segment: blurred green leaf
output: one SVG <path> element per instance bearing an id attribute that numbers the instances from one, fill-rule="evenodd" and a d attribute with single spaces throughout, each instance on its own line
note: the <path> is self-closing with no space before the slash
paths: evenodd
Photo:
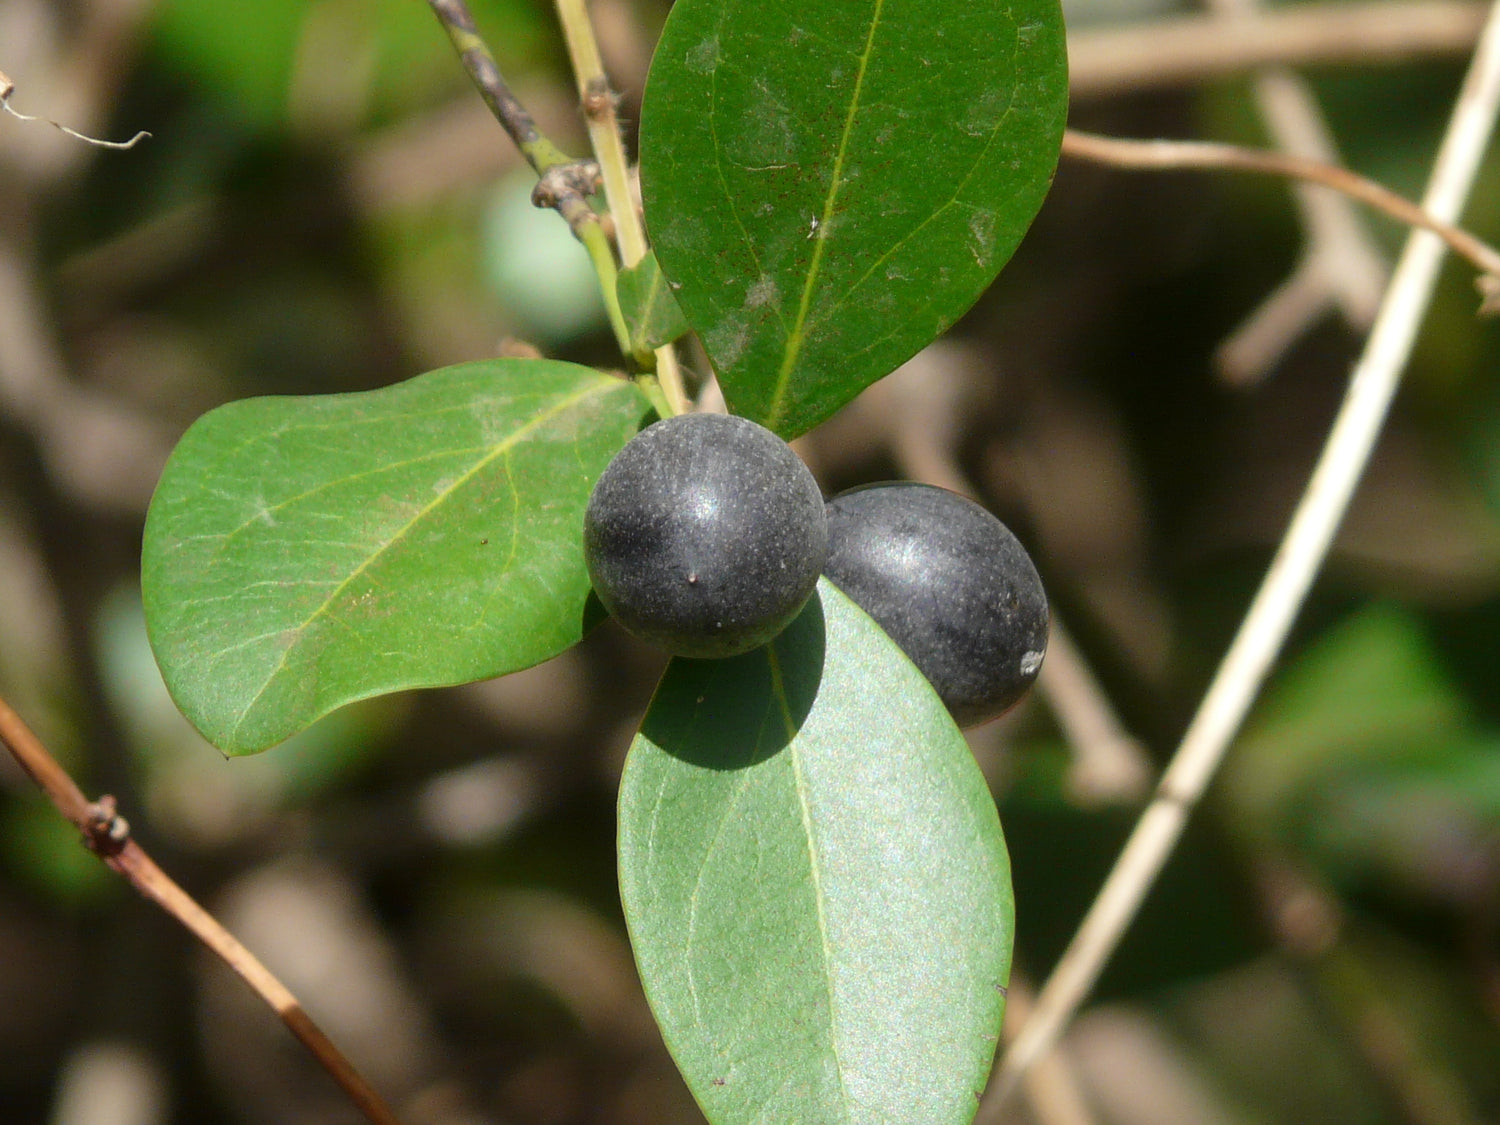
<path id="1" fill-rule="evenodd" d="M 1228 761 L 1223 780 L 1236 811 L 1245 822 L 1265 828 L 1292 811 L 1296 801 L 1328 776 L 1353 768 L 1370 769 L 1432 756 L 1468 723 L 1467 706 L 1437 661 L 1416 620 L 1395 605 L 1380 605 L 1361 611 L 1329 631 L 1275 678 Z"/>
<path id="2" fill-rule="evenodd" d="M 348 395 L 248 399 L 214 410 L 191 427 L 168 462 L 147 517 L 141 583 L 152 644 L 171 695 L 191 722 L 214 744 L 235 754 L 264 749 L 344 704 L 386 692 L 487 678 L 535 664 L 574 644 L 585 632 L 590 585 L 582 558 L 582 513 L 595 478 L 636 430 L 648 408 L 633 384 L 584 368 L 551 361 L 503 359 L 449 367 L 382 390 Z"/>
<path id="3" fill-rule="evenodd" d="M 1258 840 L 1292 852 L 1340 884 L 1378 882 L 1407 896 L 1453 903 L 1488 894 L 1500 854 L 1500 736 L 1480 730 L 1413 617 L 1397 607 L 1381 606 L 1361 611 L 1323 636 L 1276 680 L 1247 734 L 1238 743 L 1223 779 L 1229 805 L 1241 828 Z"/>
<path id="4" fill-rule="evenodd" d="M 123 883 L 84 845 L 80 831 L 49 803 L 38 797 L 0 807 L 0 845 L 9 867 L 27 882 L 57 901 L 72 906 L 84 905 L 96 901 Z"/>
<path id="5" fill-rule="evenodd" d="M 655 250 L 689 321 L 702 337 L 731 408 L 790 438 L 810 428 L 935 339 L 971 306 L 1015 250 L 1049 188 L 1066 116 L 1067 82 L 1062 16 L 1056 0 L 829 0 L 678 0 L 670 12 L 651 69 L 641 114 L 641 170 L 645 207 Z"/>
<path id="6" fill-rule="evenodd" d="M 1455 736 L 1432 747 L 1430 759 L 1391 768 L 1352 768 L 1328 778 L 1299 802 L 1301 815 L 1294 817 L 1295 843 L 1325 874 L 1344 884 L 1377 881 L 1410 897 L 1461 904 L 1491 898 L 1500 861 L 1500 740 Z"/>
<path id="7" fill-rule="evenodd" d="M 287 94 L 295 61 L 298 37 L 310 5 L 308 0 L 258 0 L 254 3 L 205 4 L 201 0 L 163 0 L 157 6 L 152 30 L 155 42 L 171 64 L 217 94 L 248 121 L 263 128 L 282 123 L 287 111 Z"/>
<path id="8" fill-rule="evenodd" d="M 993 801 L 963 738 L 930 686 L 872 621 L 825 580 L 801 617 L 769 646 L 727 661 L 672 661 L 630 752 L 620 788 L 620 890 L 644 987 L 670 1049 L 710 1121 L 967 1123 L 972 1117 L 995 1051 L 1014 936 L 1008 858 Z"/>

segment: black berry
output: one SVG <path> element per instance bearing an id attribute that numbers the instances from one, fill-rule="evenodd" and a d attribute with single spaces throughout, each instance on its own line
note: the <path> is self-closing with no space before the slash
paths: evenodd
<path id="1" fill-rule="evenodd" d="M 585 515 L 584 542 L 587 567 L 600 601 L 628 631 L 679 656 L 722 657 L 744 652 L 769 641 L 796 616 L 813 591 L 826 556 L 827 534 L 823 496 L 807 468 L 783 440 L 755 423 L 735 416 L 691 414 L 660 421 L 646 428 L 619 452 L 596 483 Z"/>
<path id="2" fill-rule="evenodd" d="M 1025 549 L 1004 525 L 980 505 L 939 487 L 894 481 L 854 489 L 838 495 L 827 504 L 829 547 L 826 576 L 880 624 L 932 684 L 958 723 L 967 727 L 998 715 L 1018 701 L 1038 674 L 1047 643 L 1048 607 L 1040 579 Z"/>

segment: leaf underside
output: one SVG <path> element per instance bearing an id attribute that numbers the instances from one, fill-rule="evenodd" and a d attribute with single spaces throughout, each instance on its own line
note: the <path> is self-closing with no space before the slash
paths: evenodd
<path id="1" fill-rule="evenodd" d="M 579 640 L 585 630 L 590 586 L 582 558 L 582 515 L 592 485 L 615 452 L 635 434 L 649 407 L 634 385 L 573 364 L 502 358 L 447 368 L 377 391 L 334 396 L 258 398 L 227 404 L 195 422 L 171 456 L 147 515 L 141 579 L 151 642 L 174 701 L 205 737 L 227 752 L 246 753 L 271 746 L 345 703 L 395 690 L 452 684 L 499 675 L 541 662 Z"/>
<path id="2" fill-rule="evenodd" d="M 628 757 L 621 785 L 619 855 L 622 898 L 643 983 L 668 1046 L 711 1123 L 759 1122 L 962 1125 L 972 1118 L 995 1051 L 1010 963 L 1014 919 L 1007 857 L 994 804 L 967 746 L 932 689 L 871 620 L 825 580 L 801 617 L 771 645 L 732 660 L 671 662 Z"/>
<path id="3" fill-rule="evenodd" d="M 641 171 L 645 209 L 656 253 L 690 324 L 700 333 L 731 408 L 789 438 L 808 429 L 931 342 L 969 308 L 1015 250 L 1047 191 L 1060 147 L 1068 100 L 1064 32 L 1058 0 L 859 0 L 811 6 L 802 0 L 676 0 L 655 55 L 641 111 Z"/>

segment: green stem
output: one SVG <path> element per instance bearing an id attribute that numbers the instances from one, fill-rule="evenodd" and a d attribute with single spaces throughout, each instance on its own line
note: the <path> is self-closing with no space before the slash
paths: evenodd
<path id="1" fill-rule="evenodd" d="M 618 344 L 623 354 L 632 355 L 629 329 L 620 306 L 617 289 L 618 272 L 612 248 L 596 216 L 591 216 L 591 220 L 574 227 L 575 232 L 587 249 L 599 279 L 607 313 Z"/>
<path id="2" fill-rule="evenodd" d="M 571 60 L 594 154 L 600 166 L 607 205 L 613 215 L 621 259 L 626 266 L 636 265 L 647 253 L 648 244 L 629 184 L 629 168 L 615 110 L 616 99 L 603 66 L 586 0 L 555 0 Z M 630 350 L 628 335 L 622 351 L 646 367 L 654 367 L 671 414 L 683 413 L 690 408 L 675 350 L 669 344 L 643 356 Z"/>
<path id="3" fill-rule="evenodd" d="M 483 40 L 464 0 L 429 0 L 430 6 L 446 31 L 466 70 L 496 118 L 540 177 L 553 168 L 575 162 L 538 129 L 533 118 L 510 90 L 491 51 Z"/>
<path id="4" fill-rule="evenodd" d="M 429 0 L 429 5 L 448 34 L 466 70 L 493 113 L 540 179 L 531 197 L 536 206 L 556 210 L 588 252 L 595 270 L 611 326 L 623 355 L 631 356 L 630 334 L 618 301 L 617 283 L 618 270 L 611 245 L 587 199 L 598 188 L 599 168 L 595 163 L 572 159 L 538 129 L 533 118 L 510 90 L 490 49 L 481 37 L 465 0 Z"/>

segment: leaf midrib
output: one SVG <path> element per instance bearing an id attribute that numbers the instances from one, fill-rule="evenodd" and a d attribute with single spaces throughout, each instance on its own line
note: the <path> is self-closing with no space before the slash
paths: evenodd
<path id="1" fill-rule="evenodd" d="M 616 380 L 607 380 L 592 385 L 561 400 L 551 408 L 535 416 L 499 442 L 469 469 L 454 480 L 399 528 L 331 591 L 327 598 L 299 624 L 276 632 L 282 635 L 291 631 L 299 636 L 284 647 L 280 657 L 255 693 L 245 705 L 230 731 L 226 742 L 231 745 L 237 742 L 238 733 L 263 697 L 285 668 L 292 652 L 308 628 L 321 617 L 351 584 L 369 569 L 431 512 L 493 461 L 505 455 L 527 434 L 571 408 L 595 395 L 610 393 L 620 385 Z"/>
<path id="2" fill-rule="evenodd" d="M 876 33 L 879 28 L 885 0 L 875 0 L 863 49 L 860 56 L 853 89 L 831 174 L 829 189 L 819 221 L 818 231 L 793 326 L 788 336 L 767 413 L 766 426 L 775 430 L 780 422 L 791 377 L 804 343 L 808 316 L 828 237 L 829 226 L 842 184 L 843 168 L 859 108 L 863 85 L 874 48 Z"/>
<path id="3" fill-rule="evenodd" d="M 812 824 L 807 782 L 802 767 L 802 752 L 798 744 L 798 726 L 791 712 L 781 664 L 773 644 L 766 647 L 772 678 L 772 692 L 780 711 L 787 734 L 787 752 L 790 757 L 795 791 L 808 851 L 809 870 L 817 916 L 824 979 L 828 997 L 829 1029 L 829 1048 L 832 1054 L 846 1116 L 851 1100 L 845 1080 L 845 1068 L 839 1051 L 837 993 L 831 970 L 833 959 L 825 910 L 820 859 Z"/>

